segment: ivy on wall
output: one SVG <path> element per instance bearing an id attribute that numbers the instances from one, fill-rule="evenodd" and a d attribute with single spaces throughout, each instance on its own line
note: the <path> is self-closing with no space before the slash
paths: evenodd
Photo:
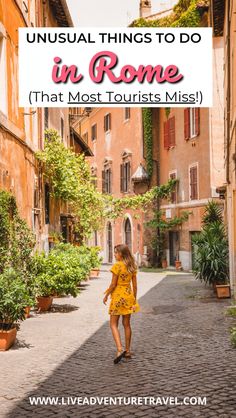
<path id="1" fill-rule="evenodd" d="M 94 178 L 90 173 L 90 169 L 89 165 L 86 161 L 83 154 L 77 155 L 72 150 L 65 147 L 58 135 L 57 131 L 51 130 L 46 131 L 45 146 L 44 150 L 37 153 L 36 156 L 42 164 L 44 173 L 49 182 L 51 190 L 51 195 L 69 203 L 72 209 L 72 213 L 75 218 L 77 232 L 84 238 L 89 237 L 94 230 L 98 230 L 103 228 L 105 220 L 110 219 L 115 219 L 123 214 L 128 209 L 138 210 L 146 211 L 156 198 L 168 198 L 176 183 L 176 180 L 169 180 L 167 184 L 154 187 L 144 194 L 120 198 L 113 197 L 112 195 L 100 193 L 94 186 Z M 151 133 L 151 113 L 150 109 L 145 109 L 146 132 Z M 149 163 L 152 162 L 151 152 L 149 155 Z"/>
<path id="2" fill-rule="evenodd" d="M 136 19 L 131 25 L 133 27 L 195 27 L 199 26 L 201 19 L 200 10 L 199 12 L 198 4 L 206 6 L 210 5 L 209 4 L 209 0 L 179 0 L 177 4 L 174 6 L 173 11 L 170 15 L 157 19 L 151 20 L 147 20 L 143 18 Z"/>
<path id="3" fill-rule="evenodd" d="M 142 110 L 143 122 L 144 145 L 145 149 L 146 160 L 146 164 L 147 172 L 150 178 L 151 178 L 153 171 L 153 144 L 152 123 L 152 110 L 149 108 L 143 108 Z"/>

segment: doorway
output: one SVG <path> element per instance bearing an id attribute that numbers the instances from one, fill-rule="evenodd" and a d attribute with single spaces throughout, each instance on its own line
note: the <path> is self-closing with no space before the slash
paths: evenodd
<path id="1" fill-rule="evenodd" d="M 129 248 L 131 252 L 132 250 L 132 234 L 131 223 L 128 217 L 125 221 L 124 229 L 125 235 L 125 243 Z"/>
<path id="2" fill-rule="evenodd" d="M 191 250 L 191 269 L 193 270 L 195 265 L 196 255 L 196 246 L 194 246 L 193 239 L 193 237 L 199 234 L 201 232 L 197 231 L 191 231 L 190 234 Z"/>
<path id="3" fill-rule="evenodd" d="M 169 243 L 170 257 L 170 261 L 169 259 L 170 266 L 175 266 L 175 260 L 176 260 L 178 256 L 179 240 L 179 233 L 175 231 L 170 231 L 169 234 Z"/>

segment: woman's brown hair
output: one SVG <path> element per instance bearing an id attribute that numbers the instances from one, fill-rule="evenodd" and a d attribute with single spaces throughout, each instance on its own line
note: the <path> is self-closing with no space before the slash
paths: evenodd
<path id="1" fill-rule="evenodd" d="M 114 250 L 120 254 L 123 262 L 124 262 L 126 266 L 128 271 L 131 273 L 135 273 L 137 270 L 137 266 L 134 258 L 130 251 L 130 250 L 128 246 L 123 244 L 119 244 L 114 247 Z"/>

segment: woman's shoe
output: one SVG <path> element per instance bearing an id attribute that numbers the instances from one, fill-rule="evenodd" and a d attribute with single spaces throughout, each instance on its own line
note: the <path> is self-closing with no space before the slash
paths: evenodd
<path id="1" fill-rule="evenodd" d="M 114 364 L 117 364 L 122 358 L 123 357 L 125 356 L 125 351 L 119 350 L 119 354 L 120 353 L 114 360 Z"/>
<path id="2" fill-rule="evenodd" d="M 131 358 L 132 356 L 130 350 L 126 350 L 124 356 L 126 358 Z"/>

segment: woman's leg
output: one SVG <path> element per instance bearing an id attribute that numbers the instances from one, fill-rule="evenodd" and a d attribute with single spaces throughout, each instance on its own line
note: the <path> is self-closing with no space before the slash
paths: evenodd
<path id="1" fill-rule="evenodd" d="M 119 329 L 118 328 L 119 319 L 120 315 L 110 315 L 110 327 L 112 331 L 113 336 L 117 349 L 119 352 L 122 351 L 122 346 Z"/>
<path id="2" fill-rule="evenodd" d="M 125 337 L 126 351 L 130 351 L 130 347 L 131 341 L 132 332 L 130 324 L 130 320 L 131 314 L 127 314 L 122 316 L 122 322 L 124 327 Z"/>

